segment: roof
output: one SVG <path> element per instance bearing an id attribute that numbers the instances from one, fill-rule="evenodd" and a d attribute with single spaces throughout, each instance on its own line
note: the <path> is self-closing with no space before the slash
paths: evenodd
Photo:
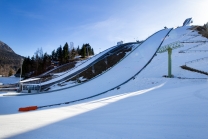
<path id="1" fill-rule="evenodd" d="M 29 82 L 33 81 L 37 81 L 41 79 L 42 78 L 32 78 L 30 79 L 25 80 L 19 82 L 21 83 Z"/>

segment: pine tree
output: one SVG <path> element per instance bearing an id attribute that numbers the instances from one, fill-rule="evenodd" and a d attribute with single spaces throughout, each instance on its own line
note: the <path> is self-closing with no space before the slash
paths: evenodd
<path id="1" fill-rule="evenodd" d="M 56 52 L 57 51 L 53 50 L 51 56 L 52 60 L 57 60 Z"/>
<path id="2" fill-rule="evenodd" d="M 76 55 L 76 52 L 74 48 L 71 50 L 71 58 L 74 59 Z"/>
<path id="3" fill-rule="evenodd" d="M 84 46 L 83 49 L 83 56 L 85 59 L 86 55 L 86 46 Z"/>
<path id="4" fill-rule="evenodd" d="M 89 56 L 92 55 L 91 46 L 90 47 L 89 42 L 88 44 Z"/>
<path id="5" fill-rule="evenodd" d="M 42 72 L 43 68 L 42 69 L 43 55 L 43 51 L 41 47 L 39 50 L 39 47 L 35 53 L 35 74 L 38 75 Z"/>
<path id="6" fill-rule="evenodd" d="M 91 47 L 89 43 L 85 44 L 83 44 L 81 50 L 80 49 L 80 54 L 82 57 L 91 56 L 89 55 L 94 55 L 94 51 L 92 47 Z"/>
<path id="7" fill-rule="evenodd" d="M 78 55 L 80 55 L 80 51 L 79 44 L 76 51 Z"/>
<path id="8" fill-rule="evenodd" d="M 43 65 L 41 65 L 45 68 L 43 68 L 44 72 L 43 70 L 44 73 L 51 64 L 51 56 L 46 53 L 45 53 L 43 57 Z"/>
<path id="9" fill-rule="evenodd" d="M 56 53 L 57 53 L 57 57 L 60 63 L 64 63 L 61 61 L 63 61 L 63 57 L 62 54 L 63 54 L 62 50 L 63 52 L 62 47 L 61 45 L 59 48 L 58 46 Z"/>
<path id="10" fill-rule="evenodd" d="M 86 49 L 85 44 L 83 44 L 81 49 L 81 53 L 80 51 L 82 57 L 85 58 L 86 56 Z"/>
<path id="11" fill-rule="evenodd" d="M 94 55 L 94 51 L 93 48 L 91 49 L 92 55 Z"/>
<path id="12" fill-rule="evenodd" d="M 86 51 L 86 55 L 89 56 L 90 56 L 91 51 L 91 47 L 88 42 L 87 44 L 85 44 Z"/>
<path id="13" fill-rule="evenodd" d="M 51 64 L 51 60 L 58 60 L 60 64 L 64 64 L 64 63 L 68 62 L 69 58 L 74 59 L 74 58 L 76 55 L 80 55 L 84 58 L 87 56 L 94 55 L 94 51 L 92 47 L 91 47 L 89 43 L 83 44 L 81 48 L 81 50 L 79 46 L 76 49 L 72 47 L 70 51 L 69 48 L 67 41 L 62 49 L 62 46 L 60 45 L 57 49 L 52 51 L 50 56 L 46 53 L 43 53 L 43 51 L 41 47 L 40 49 L 38 48 L 37 50 L 31 58 L 29 57 L 25 58 L 22 67 L 22 75 L 28 75 L 28 73 L 33 73 L 33 77 L 34 75 L 38 75 L 46 71 Z M 20 70 L 18 70 L 18 71 L 20 74 Z"/>
<path id="14" fill-rule="evenodd" d="M 68 43 L 66 42 L 63 48 L 63 62 L 66 63 L 68 62 L 69 58 L 69 50 Z M 71 57 L 70 56 L 70 58 L 71 58 Z"/>

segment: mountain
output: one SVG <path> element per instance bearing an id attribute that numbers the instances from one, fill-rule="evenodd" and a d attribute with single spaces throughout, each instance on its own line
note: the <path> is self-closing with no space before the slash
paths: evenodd
<path id="1" fill-rule="evenodd" d="M 10 52 L 14 53 L 14 52 L 8 45 L 1 41 L 0 42 L 0 52 L 1 50 L 4 51 Z"/>
<path id="2" fill-rule="evenodd" d="M 22 58 L 23 57 L 19 55 L 14 52 L 8 45 L 1 41 L 0 42 L 0 75 L 7 76 L 10 74 L 8 73 L 12 74 L 16 73 L 16 72 L 20 67 L 21 64 L 20 63 Z"/>

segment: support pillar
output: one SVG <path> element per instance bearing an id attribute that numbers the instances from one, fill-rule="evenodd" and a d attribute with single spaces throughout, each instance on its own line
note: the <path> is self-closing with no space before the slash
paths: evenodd
<path id="1" fill-rule="evenodd" d="M 172 48 L 169 47 L 168 50 L 168 77 L 171 78 L 172 76 L 172 70 L 171 72 L 172 68 L 172 62 L 171 64 L 172 61 L 171 60 Z"/>

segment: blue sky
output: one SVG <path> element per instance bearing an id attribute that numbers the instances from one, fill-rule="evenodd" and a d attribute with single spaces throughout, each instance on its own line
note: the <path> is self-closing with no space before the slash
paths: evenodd
<path id="1" fill-rule="evenodd" d="M 141 40 L 145 39 L 150 35 L 166 26 L 171 27 L 181 26 L 183 22 L 186 18 L 193 17 L 193 25 L 202 25 L 208 22 L 208 7 L 207 9 L 208 1 L 206 0 L 0 0 L 0 40 L 7 44 L 18 54 L 25 56 L 32 56 L 38 48 L 42 48 L 44 52 L 51 54 L 51 51 L 62 45 L 62 46 L 67 42 L 73 42 L 75 47 L 80 46 L 84 43 L 89 43 L 94 49 L 96 54 L 97 53 L 115 45 L 119 41 L 129 42 L 137 40 Z"/>

